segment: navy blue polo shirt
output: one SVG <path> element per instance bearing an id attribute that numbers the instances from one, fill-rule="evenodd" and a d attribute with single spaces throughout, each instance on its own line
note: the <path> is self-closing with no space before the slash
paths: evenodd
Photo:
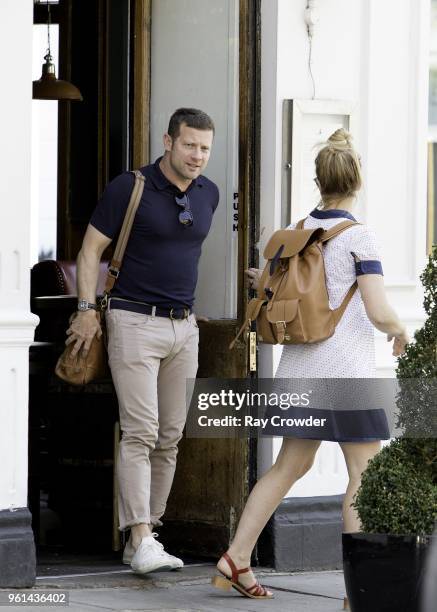
<path id="1" fill-rule="evenodd" d="M 184 226 L 179 220 L 180 207 L 175 201 L 175 196 L 182 196 L 180 190 L 165 177 L 159 166 L 160 158 L 154 163 L 140 169 L 146 178 L 144 190 L 126 249 L 120 273 L 111 295 L 148 303 L 163 308 L 192 308 L 198 275 L 198 266 L 202 244 L 209 232 L 213 215 L 219 200 L 218 186 L 204 176 L 194 179 L 186 191 L 194 220 L 192 226 Z M 124 172 L 108 184 L 90 220 L 91 225 L 115 242 L 118 237 L 128 205 L 135 178 L 132 173 Z"/>

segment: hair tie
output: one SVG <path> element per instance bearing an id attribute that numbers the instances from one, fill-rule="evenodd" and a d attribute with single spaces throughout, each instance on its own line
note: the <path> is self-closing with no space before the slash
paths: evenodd
<path id="1" fill-rule="evenodd" d="M 340 145 L 341 146 L 346 145 L 350 145 L 349 141 L 346 139 L 342 139 L 344 140 L 331 140 L 329 141 L 330 145 L 335 147 L 336 146 Z"/>

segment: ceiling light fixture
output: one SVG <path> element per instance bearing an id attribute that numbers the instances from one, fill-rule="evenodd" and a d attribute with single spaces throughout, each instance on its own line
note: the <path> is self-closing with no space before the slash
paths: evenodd
<path id="1" fill-rule="evenodd" d="M 46 55 L 44 57 L 45 62 L 42 66 L 42 75 L 39 80 L 33 81 L 33 99 L 52 100 L 63 100 L 82 101 L 83 98 L 78 88 L 66 81 L 57 79 L 55 72 L 55 67 L 51 53 L 50 44 L 50 32 L 51 18 L 49 1 L 47 0 L 48 20 L 47 18 L 48 38 L 48 47 Z"/>

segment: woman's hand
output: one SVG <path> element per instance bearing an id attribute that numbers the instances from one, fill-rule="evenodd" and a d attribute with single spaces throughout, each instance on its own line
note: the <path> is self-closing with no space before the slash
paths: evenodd
<path id="1" fill-rule="evenodd" d="M 401 334 L 397 335 L 393 335 L 391 334 L 387 335 L 387 341 L 389 342 L 394 339 L 393 346 L 393 350 L 392 354 L 397 357 L 401 355 L 405 352 L 406 346 L 410 341 L 405 329 Z"/>
<path id="2" fill-rule="evenodd" d="M 248 278 L 248 280 L 250 288 L 257 290 L 259 282 L 262 272 L 262 270 L 254 268 L 250 268 L 246 270 L 245 269 L 245 273 Z"/>

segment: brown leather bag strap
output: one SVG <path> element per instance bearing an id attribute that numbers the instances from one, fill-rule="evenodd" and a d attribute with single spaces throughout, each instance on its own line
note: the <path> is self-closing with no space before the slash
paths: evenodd
<path id="1" fill-rule="evenodd" d="M 355 225 L 359 225 L 357 221 L 347 220 L 337 224 L 330 229 L 325 231 L 325 233 L 321 239 L 321 242 L 325 243 L 333 237 L 338 235 L 347 229 Z"/>
<path id="2" fill-rule="evenodd" d="M 264 290 L 264 285 L 267 280 L 269 277 L 269 270 L 270 266 L 268 262 L 267 262 L 262 273 L 258 282 L 257 293 L 258 298 L 262 299 L 266 299 L 265 293 Z"/>
<path id="3" fill-rule="evenodd" d="M 326 231 L 323 238 L 322 237 L 322 242 L 326 242 L 335 236 L 341 233 L 345 230 L 354 225 L 358 225 L 359 223 L 351 220 L 347 220 L 335 225 L 332 229 Z M 299 230 L 304 229 L 304 223 L 306 218 L 302 219 L 296 224 L 295 229 Z"/>
<path id="4" fill-rule="evenodd" d="M 338 324 L 345 311 L 355 292 L 358 287 L 357 281 L 355 281 L 348 291 L 343 301 L 339 307 L 333 311 L 333 316 L 335 327 Z M 359 225 L 359 223 L 355 221 L 351 220 L 347 220 L 335 225 L 329 230 L 327 230 L 321 239 L 321 242 L 324 243 L 351 227 L 355 225 Z"/>
<path id="5" fill-rule="evenodd" d="M 130 235 L 134 220 L 142 195 L 145 181 L 145 177 L 138 169 L 132 172 L 135 176 L 135 180 L 130 199 L 123 223 L 116 246 L 114 255 L 109 265 L 104 291 L 106 299 L 112 289 L 119 274 L 125 251 Z"/>
<path id="6" fill-rule="evenodd" d="M 346 309 L 354 294 L 358 287 L 357 281 L 355 281 L 348 291 L 340 306 L 336 309 L 332 311 L 334 321 L 334 325 L 337 326 Z"/>
<path id="7" fill-rule="evenodd" d="M 232 350 L 236 343 L 239 338 L 244 331 L 250 331 L 250 326 L 251 322 L 255 321 L 259 315 L 262 306 L 265 300 L 262 298 L 253 298 L 249 303 L 247 307 L 245 319 L 236 336 L 229 345 L 229 349 Z"/>
<path id="8" fill-rule="evenodd" d="M 248 329 L 249 325 L 249 323 L 248 319 L 245 319 L 237 334 L 234 339 L 233 339 L 229 345 L 229 350 L 233 349 L 237 341 L 243 332 Z"/>

